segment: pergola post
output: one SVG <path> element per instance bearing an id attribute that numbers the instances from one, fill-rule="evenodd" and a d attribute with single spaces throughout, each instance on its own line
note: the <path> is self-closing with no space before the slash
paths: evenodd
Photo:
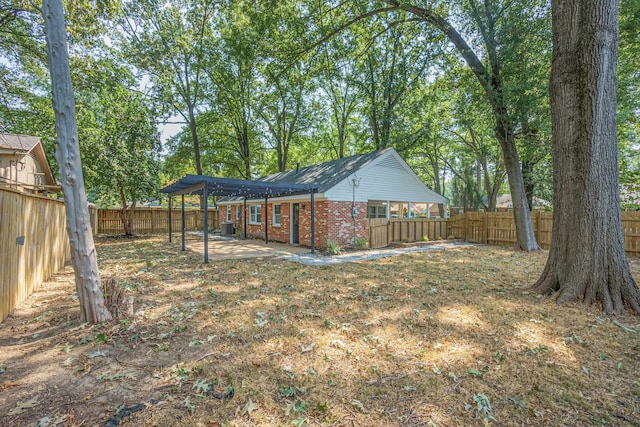
<path id="1" fill-rule="evenodd" d="M 185 230 L 186 226 L 185 215 L 185 196 L 183 193 L 181 196 L 181 249 L 183 252 L 186 250 L 185 237 Z"/>
<path id="2" fill-rule="evenodd" d="M 169 196 L 168 205 L 168 224 L 169 240 L 170 244 L 172 241 L 172 201 L 173 197 Z"/>
<path id="3" fill-rule="evenodd" d="M 314 254 L 315 252 L 315 214 L 314 197 L 314 193 L 312 189 L 310 192 L 311 215 L 311 253 Z"/>
<path id="4" fill-rule="evenodd" d="M 208 195 L 207 186 L 204 182 L 203 192 L 204 210 L 204 262 L 206 265 L 209 261 L 208 246 Z"/>
<path id="5" fill-rule="evenodd" d="M 265 220 L 265 244 L 268 244 L 268 196 L 266 196 L 265 199 L 265 216 L 264 214 Z"/>
<path id="6" fill-rule="evenodd" d="M 181 194 L 182 246 L 182 251 L 186 251 L 186 227 L 185 194 L 201 194 L 205 200 L 204 223 L 204 235 L 205 263 L 208 263 L 208 214 L 208 195 L 239 197 L 244 198 L 244 237 L 248 238 L 248 220 L 247 200 L 249 196 L 258 201 L 261 197 L 265 198 L 264 210 L 265 224 L 265 244 L 269 243 L 269 219 L 268 198 L 303 194 L 310 190 L 311 198 L 312 214 L 311 249 L 313 254 L 315 250 L 315 209 L 313 192 L 318 190 L 317 186 L 288 183 L 241 180 L 226 178 L 219 178 L 197 175 L 186 175 L 185 177 L 161 190 L 162 193 L 167 193 L 169 197 L 169 241 L 172 242 L 173 224 L 172 212 L 173 208 L 173 198 Z"/>
<path id="7" fill-rule="evenodd" d="M 247 199 L 245 196 L 244 201 L 244 216 L 243 214 L 244 220 L 244 238 L 247 239 Z"/>

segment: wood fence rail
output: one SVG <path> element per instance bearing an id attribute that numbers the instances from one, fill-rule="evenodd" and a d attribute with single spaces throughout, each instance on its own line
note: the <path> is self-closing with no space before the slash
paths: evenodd
<path id="1" fill-rule="evenodd" d="M 66 226 L 66 216 L 64 203 L 50 198 L 29 195 L 6 188 L 0 188 L 0 322 L 8 316 L 18 304 L 22 303 L 38 286 L 60 270 L 70 258 L 70 246 Z"/>
<path id="2" fill-rule="evenodd" d="M 134 212 L 133 229 L 133 234 L 145 234 L 168 233 L 168 209 L 143 207 L 145 208 L 136 208 Z M 93 234 L 112 235 L 124 234 L 124 228 L 120 216 L 120 209 L 91 209 Z M 203 230 L 204 218 L 204 211 L 196 209 L 185 210 L 185 226 L 186 230 Z M 172 230 L 178 233 L 181 229 L 181 209 L 172 209 Z M 219 229 L 219 224 L 218 211 L 213 208 L 209 210 L 209 229 Z"/>
<path id="3" fill-rule="evenodd" d="M 370 248 L 378 248 L 387 246 L 392 243 L 399 242 L 410 242 L 427 240 L 439 240 L 447 237 L 447 219 L 413 218 L 409 219 L 369 219 L 369 244 Z"/>
<path id="4" fill-rule="evenodd" d="M 468 212 L 449 219 L 448 236 L 471 242 L 503 246 L 515 246 L 516 240 L 515 222 L 512 213 L 488 213 Z M 625 250 L 628 256 L 640 257 L 640 212 L 630 211 L 622 211 L 622 222 L 625 246 Z M 534 211 L 532 215 L 532 223 L 538 244 L 545 249 L 549 249 L 551 243 L 553 212 Z"/>

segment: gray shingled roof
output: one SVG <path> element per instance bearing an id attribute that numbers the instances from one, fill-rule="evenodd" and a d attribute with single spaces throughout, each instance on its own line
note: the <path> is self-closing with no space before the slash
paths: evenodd
<path id="1" fill-rule="evenodd" d="M 40 138 L 31 136 L 22 135 L 14 134 L 10 134 L 0 133 L 0 149 L 6 149 L 24 152 L 28 152 L 32 150 L 35 145 L 40 141 Z"/>
<path id="2" fill-rule="evenodd" d="M 318 192 L 323 193 L 376 159 L 393 149 L 387 148 L 380 150 L 360 155 L 356 155 L 327 162 L 304 167 L 297 170 L 293 170 L 270 175 L 260 179 L 260 181 L 275 182 L 283 182 L 299 184 L 313 184 L 318 186 Z"/>

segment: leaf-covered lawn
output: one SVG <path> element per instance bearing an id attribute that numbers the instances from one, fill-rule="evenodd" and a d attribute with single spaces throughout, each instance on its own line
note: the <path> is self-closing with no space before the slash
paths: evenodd
<path id="1" fill-rule="evenodd" d="M 540 275 L 547 253 L 524 254 L 501 248 L 480 246 L 323 267 L 306 266 L 279 259 L 258 259 L 202 263 L 201 254 L 179 252 L 179 246 L 158 238 L 101 241 L 98 246 L 102 276 L 114 278 L 135 297 L 135 317 L 95 327 L 76 324 L 78 310 L 70 268 L 43 287 L 0 326 L 0 424 L 5 425 L 32 425 L 211 426 L 226 425 L 339 426 L 584 425 L 640 425 L 640 318 L 632 315 L 609 319 L 598 310 L 577 305 L 557 307 L 551 297 L 541 297 L 526 290 Z M 640 277 L 640 264 L 636 259 L 631 264 L 637 281 Z"/>

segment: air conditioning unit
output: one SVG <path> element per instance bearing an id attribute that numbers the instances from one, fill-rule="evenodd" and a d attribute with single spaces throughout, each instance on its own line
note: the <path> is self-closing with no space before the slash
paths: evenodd
<path id="1" fill-rule="evenodd" d="M 226 222 L 221 224 L 221 235 L 225 236 L 227 235 L 231 235 L 235 234 L 235 228 L 234 223 L 230 222 Z"/>

